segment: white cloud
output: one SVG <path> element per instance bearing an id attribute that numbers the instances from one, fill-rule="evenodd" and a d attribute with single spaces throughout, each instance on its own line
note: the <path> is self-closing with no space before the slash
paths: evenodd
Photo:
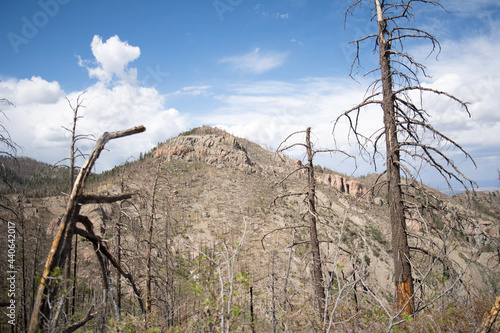
<path id="1" fill-rule="evenodd" d="M 497 0 L 462 0 L 458 3 L 454 0 L 445 0 L 441 2 L 443 6 L 452 13 L 467 17 L 471 17 L 480 18 L 490 17 L 492 13 L 491 11 L 492 7 L 500 7 L 500 5 Z"/>
<path id="2" fill-rule="evenodd" d="M 234 85 L 227 94 L 218 96 L 223 106 L 213 113 L 198 119 L 197 123 L 206 123 L 214 125 L 238 136 L 250 139 L 266 147 L 277 148 L 280 142 L 293 132 L 304 130 L 308 127 L 312 127 L 316 148 L 327 148 L 331 149 L 336 147 L 332 133 L 334 121 L 340 113 L 362 99 L 364 89 L 350 79 L 318 78 L 308 78 L 294 82 L 265 81 Z M 339 166 L 345 157 L 331 158 L 327 155 L 320 159 L 322 164 L 347 173 L 352 173 L 354 169 L 353 163 L 344 163 Z M 356 153 L 358 148 L 350 145 L 346 126 L 340 126 L 335 133 L 338 148 L 345 150 L 351 153 Z M 367 131 L 375 129 L 380 122 L 379 113 L 368 113 L 364 114 L 366 121 L 363 128 Z M 290 153 L 296 158 L 300 158 L 303 152 L 296 150 Z"/>
<path id="3" fill-rule="evenodd" d="M 138 87 L 130 84 L 117 84 L 110 88 L 106 88 L 99 84 L 95 84 L 87 89 L 86 93 L 82 95 L 84 107 L 80 109 L 80 114 L 84 117 L 78 121 L 77 130 L 79 134 L 93 134 L 97 139 L 103 132 L 120 130 L 139 125 L 146 125 L 146 132 L 129 138 L 114 140 L 107 145 L 108 151 L 104 151 L 97 163 L 98 170 L 108 169 L 127 160 L 131 156 L 137 157 L 139 153 L 148 151 L 153 148 L 156 144 L 176 135 L 187 128 L 187 119 L 176 109 L 164 107 L 165 99 L 155 88 Z M 19 155 L 31 157 L 49 163 L 54 163 L 68 156 L 69 146 L 69 135 L 61 126 L 67 127 L 71 125 L 72 113 L 64 94 L 50 103 L 40 103 L 20 104 L 13 108 L 2 107 L 9 120 L 5 125 L 11 135 L 13 140 L 23 148 Z M 80 141 L 81 150 L 88 153 L 93 149 L 94 142 L 88 141 Z M 83 92 L 71 92 L 67 97 L 75 105 L 76 98 Z M 15 90 L 14 94 L 22 94 L 21 90 Z M 17 89 L 21 89 L 23 85 L 16 85 Z"/>
<path id="4" fill-rule="evenodd" d="M 428 64 L 429 71 L 436 79 L 430 83 L 431 87 L 449 92 L 463 101 L 467 102 L 471 117 L 469 118 L 463 109 L 443 98 L 438 100 L 432 105 L 434 110 L 432 121 L 436 127 L 454 139 L 466 149 L 473 157 L 478 165 L 477 169 L 473 168 L 470 163 L 464 164 L 466 175 L 479 182 L 491 186 L 497 184 L 498 177 L 497 170 L 500 165 L 500 135 L 500 116 L 498 109 L 500 102 L 500 74 L 498 74 L 500 45 L 497 38 L 499 29 L 495 29 L 490 35 L 472 36 L 459 41 L 446 41 L 442 43 L 443 51 L 439 58 L 439 63 Z M 458 156 L 458 161 L 463 160 L 462 156 Z"/>
<path id="5" fill-rule="evenodd" d="M 104 44 L 100 36 L 95 35 L 91 43 L 91 49 L 98 65 L 99 66 L 92 68 L 87 66 L 90 78 L 94 77 L 106 84 L 110 82 L 115 77 L 123 81 L 134 82 L 137 78 L 137 70 L 134 68 L 129 68 L 127 67 L 129 63 L 137 59 L 140 55 L 140 47 L 128 45 L 128 42 L 122 42 L 117 35 L 110 37 Z M 84 66 L 85 61 L 80 61 L 80 65 Z"/>
<path id="6" fill-rule="evenodd" d="M 84 133 L 92 133 L 97 136 L 106 131 L 115 131 L 140 125 L 144 125 L 147 129 L 145 133 L 126 139 L 131 144 L 125 144 L 120 140 L 110 143 L 109 147 L 114 157 L 105 161 L 101 161 L 102 168 L 106 169 L 112 167 L 117 160 L 124 161 L 130 156 L 136 156 L 141 152 L 145 152 L 151 149 L 158 143 L 176 135 L 187 127 L 186 119 L 178 110 L 170 108 L 164 108 L 165 101 L 163 96 L 154 88 L 136 87 L 132 85 L 122 84 L 109 89 L 102 89 L 97 85 L 89 88 L 84 96 L 86 101 L 85 117 L 80 124 L 80 130 Z"/>
<path id="7" fill-rule="evenodd" d="M 422 80 L 425 86 L 450 93 L 468 103 L 471 119 L 460 105 L 444 96 L 434 98 L 428 95 L 424 96 L 424 106 L 431 116 L 430 121 L 433 126 L 466 149 L 475 159 L 479 168 L 475 170 L 472 163 L 466 162 L 463 153 L 448 151 L 468 177 L 483 183 L 496 184 L 498 177 L 496 170 L 500 164 L 500 135 L 500 114 L 497 109 L 500 104 L 500 75 L 497 70 L 500 66 L 500 44 L 497 37 L 500 30 L 500 23 L 491 21 L 492 33 L 473 36 L 453 41 L 447 40 L 441 41 L 442 50 L 437 63 L 433 56 L 426 60 L 428 50 L 413 49 L 408 51 L 418 59 L 424 59 L 427 71 L 433 77 Z M 272 81 L 252 82 L 233 85 L 227 93 L 216 97 L 225 104 L 215 112 L 203 119 L 200 123 L 211 123 L 238 135 L 272 147 L 277 147 L 281 140 L 294 131 L 303 130 L 309 125 L 317 137 L 319 146 L 332 148 L 332 123 L 341 111 L 345 110 L 360 102 L 367 86 L 366 78 L 361 78 L 360 86 L 349 80 L 318 78 L 311 78 L 293 82 Z M 360 117 L 364 133 L 370 133 L 380 127 L 381 116 L 379 110 L 368 110 Z M 348 134 L 345 126 L 338 128 L 336 135 L 338 146 L 354 154 L 358 153 L 356 149 L 348 145 Z M 336 158 L 322 160 L 323 163 L 342 172 L 351 173 L 351 165 L 335 166 Z M 425 172 L 427 183 L 441 181 L 440 177 L 429 172 Z M 359 168 L 358 173 L 369 172 L 371 167 Z M 360 165 L 365 163 L 358 160 Z"/>
<path id="8" fill-rule="evenodd" d="M 158 143 L 176 135 L 187 128 L 187 120 L 177 109 L 165 107 L 165 97 L 154 88 L 141 87 L 136 80 L 135 70 L 128 69 L 127 64 L 139 56 L 139 48 L 130 46 L 115 36 L 103 43 L 97 35 L 92 42 L 92 50 L 99 66 L 89 70 L 89 75 L 97 77 L 100 81 L 87 88 L 84 94 L 80 91 L 65 93 L 56 81 L 48 82 L 38 76 L 27 79 L 9 79 L 0 83 L 0 95 L 15 103 L 16 107 L 2 107 L 9 120 L 4 125 L 9 131 L 13 140 L 24 149 L 18 155 L 31 157 L 49 163 L 54 163 L 68 156 L 69 146 L 69 135 L 61 126 L 70 127 L 72 119 L 72 113 L 65 96 L 75 105 L 77 97 L 81 94 L 82 104 L 79 115 L 84 116 L 78 121 L 77 130 L 78 134 L 91 134 L 96 138 L 106 131 L 122 130 L 139 125 L 146 125 L 146 132 L 126 138 L 111 141 L 107 146 L 108 150 L 103 152 L 96 165 L 99 172 L 124 162 L 131 156 L 137 157 L 139 153 L 149 151 Z M 94 142 L 80 141 L 80 149 L 88 154 L 93 148 Z M 196 93 L 193 88 L 187 92 Z"/>
<path id="9" fill-rule="evenodd" d="M 181 95 L 200 96 L 207 96 L 211 94 L 209 91 L 211 87 L 212 86 L 204 85 L 199 85 L 195 86 L 189 86 L 181 88 L 181 89 L 169 94 L 170 95 Z"/>
<path id="10" fill-rule="evenodd" d="M 256 48 L 255 50 L 249 53 L 239 56 L 233 56 L 224 58 L 219 61 L 219 63 L 224 64 L 229 64 L 234 70 L 241 71 L 246 73 L 261 74 L 277 67 L 281 66 L 287 58 L 287 54 L 280 52 L 269 52 L 265 53 L 261 52 L 259 48 Z"/>
<path id="11" fill-rule="evenodd" d="M 287 13 L 274 12 L 274 13 L 263 11 L 261 10 L 263 6 L 259 2 L 254 8 L 255 12 L 265 17 L 268 17 L 282 19 L 284 20 L 289 19 L 289 14 Z"/>
<path id="12" fill-rule="evenodd" d="M 2 83 L 0 87 L 0 93 L 3 98 L 6 98 L 15 105 L 20 106 L 34 103 L 43 104 L 47 104 L 54 103 L 64 95 L 64 93 L 61 89 L 59 83 L 55 81 L 49 82 L 37 76 L 34 76 L 29 79 L 22 79 L 20 80 L 10 79 Z"/>
<path id="13" fill-rule="evenodd" d="M 459 41 L 442 41 L 442 53 L 439 58 L 439 62 L 431 62 L 427 64 L 428 71 L 435 79 L 425 84 L 430 87 L 448 92 L 467 103 L 471 116 L 470 120 L 465 111 L 456 104 L 445 98 L 430 101 L 429 105 L 434 111 L 432 120 L 436 127 L 444 129 L 451 136 L 459 139 L 464 145 L 473 147 L 478 144 L 491 147 L 494 151 L 500 144 L 500 137 L 497 132 L 491 130 L 500 125 L 500 115 L 498 111 L 498 105 L 500 105 L 500 74 L 497 74 L 500 67 L 500 60 L 497 56 L 500 52 L 500 44 L 497 39 L 497 32 L 493 31 L 491 35 L 481 36 L 472 36 Z"/>

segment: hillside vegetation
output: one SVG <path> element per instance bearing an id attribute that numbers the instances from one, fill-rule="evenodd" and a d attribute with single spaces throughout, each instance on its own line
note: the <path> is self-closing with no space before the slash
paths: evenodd
<path id="1" fill-rule="evenodd" d="M 408 229 L 416 287 L 415 303 L 420 312 L 413 318 L 390 318 L 394 303 L 392 257 L 385 188 L 371 188 L 378 174 L 358 179 L 316 167 L 318 231 L 327 295 L 327 317 L 317 317 L 312 281 L 312 268 L 305 196 L 308 184 L 307 174 L 296 170 L 300 163 L 266 150 L 254 143 L 214 128 L 201 127 L 173 138 L 135 161 L 93 177 L 85 189 L 86 194 L 113 195 L 133 192 L 133 198 L 121 202 L 84 205 L 80 214 L 88 216 L 97 234 L 114 257 L 133 278 L 145 303 L 149 282 L 151 311 L 145 317 L 129 282 L 118 274 L 108 260 L 99 263 L 95 247 L 81 236 L 77 236 L 77 261 L 73 253 L 70 272 L 56 272 L 62 290 L 61 315 L 57 326 L 61 330 L 92 312 L 94 316 L 81 331 L 176 332 L 246 331 L 255 332 L 314 332 L 327 328 L 332 332 L 381 332 L 389 329 L 410 332 L 474 332 L 482 317 L 500 291 L 499 219 L 500 199 L 498 192 L 464 194 L 450 197 L 428 188 L 425 193 L 415 188 L 411 194 L 426 203 L 408 212 Z M 28 318 L 37 278 L 41 272 L 58 220 L 65 210 L 66 197 L 48 188 L 49 179 L 62 188 L 67 176 L 59 169 L 50 169 L 34 161 L 21 159 L 13 184 L 24 190 L 2 196 L 2 219 L 15 222 L 23 236 L 18 245 L 16 264 L 20 272 L 17 282 L 25 308 L 17 317 L 20 328 Z M 0 300 L 7 300 L 5 284 L 7 267 L 0 267 L 2 286 Z M 7 250 L 2 243 L 1 262 L 5 266 Z M 107 273 L 108 284 L 103 284 L 102 271 Z"/>

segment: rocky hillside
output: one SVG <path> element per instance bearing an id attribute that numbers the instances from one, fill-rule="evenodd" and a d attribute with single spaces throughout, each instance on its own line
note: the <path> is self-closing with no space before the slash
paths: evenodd
<path id="1" fill-rule="evenodd" d="M 219 129 L 201 127 L 171 139 L 140 160 L 117 168 L 87 184 L 86 193 L 103 194 L 135 193 L 133 198 L 122 203 L 85 205 L 82 211 L 93 222 L 96 232 L 135 278 L 143 292 L 145 287 L 148 248 L 150 233 L 153 274 L 153 307 L 160 318 L 166 317 L 171 309 L 176 322 L 185 329 L 210 330 L 212 323 L 220 323 L 222 309 L 230 309 L 226 319 L 236 328 L 250 323 L 249 297 L 253 297 L 253 309 L 259 331 L 270 330 L 276 322 L 285 331 L 309 331 L 318 324 L 313 317 L 314 305 L 306 203 L 303 194 L 307 188 L 307 175 L 295 171 L 302 163 L 268 151 L 247 140 L 235 137 Z M 358 179 L 317 167 L 317 207 L 324 276 L 328 284 L 329 300 L 335 321 L 342 322 L 354 318 L 363 326 L 361 312 L 376 317 L 372 309 L 390 308 L 393 303 L 392 258 L 391 237 L 384 189 L 373 192 L 374 176 Z M 498 193 L 490 193 L 487 209 L 465 204 L 465 197 L 449 198 L 428 188 L 426 194 L 413 190 L 412 195 L 426 201 L 424 205 L 408 210 L 408 228 L 417 293 L 416 304 L 423 306 L 439 298 L 439 306 L 459 302 L 467 302 L 500 292 L 499 243 Z M 100 273 L 92 246 L 86 241 L 79 245 L 78 274 L 79 298 L 83 301 L 101 287 L 96 280 Z M 51 235 L 65 207 L 64 197 L 47 197 L 24 202 L 24 206 L 44 221 L 47 234 Z M 138 310 L 131 289 L 124 283 L 122 291 L 124 313 L 135 314 Z M 385 325 L 388 316 L 373 319 Z"/>

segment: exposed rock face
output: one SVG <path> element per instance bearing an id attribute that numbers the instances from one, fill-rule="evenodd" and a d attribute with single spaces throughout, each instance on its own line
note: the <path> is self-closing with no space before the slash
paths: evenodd
<path id="1" fill-rule="evenodd" d="M 158 148 L 155 154 L 155 158 L 162 157 L 169 161 L 176 159 L 183 159 L 190 162 L 195 161 L 204 162 L 219 168 L 231 166 L 234 166 L 244 171 L 251 172 L 252 168 L 251 162 L 244 147 L 243 148 L 236 138 L 228 134 L 224 135 L 212 134 L 207 135 L 191 135 L 179 136 L 171 140 L 164 145 Z"/>
<path id="2" fill-rule="evenodd" d="M 346 189 L 344 183 L 344 178 L 339 175 L 331 175 L 330 178 L 330 184 L 338 191 L 342 193 L 348 192 L 346 193 L 349 194 L 349 191 L 346 191 Z"/>
<path id="3" fill-rule="evenodd" d="M 350 195 L 355 197 L 358 198 L 364 195 L 365 193 L 365 191 L 362 185 L 359 181 L 355 180 L 350 180 L 346 182 L 346 192 Z"/>
<path id="4" fill-rule="evenodd" d="M 302 167 L 302 161 L 300 160 L 296 160 L 295 159 L 294 164 L 295 169 L 300 169 L 298 168 Z"/>
<path id="5" fill-rule="evenodd" d="M 416 219 L 407 219 L 406 222 L 406 226 L 408 230 L 417 231 L 421 231 L 423 227 L 423 223 Z"/>
<path id="6" fill-rule="evenodd" d="M 479 226 L 469 226 L 468 231 L 467 229 L 467 234 L 471 236 L 479 236 L 484 234 L 491 238 L 499 238 L 500 236 L 500 230 L 499 226 L 495 226 L 493 222 L 489 221 L 480 221 L 482 220 L 478 221 Z"/>
<path id="7" fill-rule="evenodd" d="M 351 196 L 358 198 L 363 196 L 366 192 L 362 185 L 359 181 L 352 179 L 348 180 L 343 177 L 339 175 L 333 174 L 324 174 L 317 177 L 318 182 L 326 185 L 331 186 L 341 193 L 344 193 Z"/>

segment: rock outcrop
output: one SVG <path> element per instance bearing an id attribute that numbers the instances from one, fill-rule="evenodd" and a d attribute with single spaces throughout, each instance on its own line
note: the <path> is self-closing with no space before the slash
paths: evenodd
<path id="1" fill-rule="evenodd" d="M 206 135 L 181 135 L 169 141 L 157 149 L 155 153 L 156 158 L 162 157 L 169 161 L 177 159 L 182 159 L 191 162 L 195 161 L 204 162 L 219 168 L 233 166 L 247 172 L 252 172 L 252 164 L 247 154 L 246 150 L 238 141 L 234 136 L 227 134 L 224 135 L 212 134 Z"/>
<path id="2" fill-rule="evenodd" d="M 334 174 L 328 174 L 326 173 L 322 175 L 317 175 L 317 179 L 319 183 L 335 188 L 338 192 L 347 194 L 353 197 L 358 198 L 365 196 L 366 191 L 363 186 L 360 182 L 354 179 L 348 179 L 340 175 Z"/>

